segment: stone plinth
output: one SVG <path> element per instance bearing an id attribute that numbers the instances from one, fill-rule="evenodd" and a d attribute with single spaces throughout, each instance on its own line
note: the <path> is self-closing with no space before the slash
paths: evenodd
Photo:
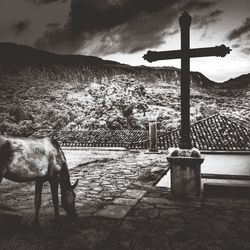
<path id="1" fill-rule="evenodd" d="M 201 155 L 198 149 L 192 148 L 194 149 L 182 149 L 176 148 L 167 159 L 170 163 L 171 173 L 171 192 L 174 197 L 199 197 L 201 192 L 201 172 L 200 167 L 204 159 Z"/>

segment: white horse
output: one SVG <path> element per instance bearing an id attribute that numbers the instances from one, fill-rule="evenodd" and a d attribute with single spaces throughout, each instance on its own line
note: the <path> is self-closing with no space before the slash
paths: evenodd
<path id="1" fill-rule="evenodd" d="M 34 203 L 35 207 L 34 225 L 39 225 L 39 212 L 41 204 L 41 198 L 43 183 L 47 181 L 50 183 L 55 215 L 55 221 L 60 222 L 60 217 L 58 203 L 58 184 L 60 184 L 61 190 L 61 200 L 62 206 L 70 217 L 76 217 L 75 202 L 75 198 L 76 196 L 74 190 L 78 183 L 78 179 L 73 186 L 71 185 L 69 172 L 65 157 L 57 141 L 50 138 L 31 138 L 33 139 L 5 137 L 0 136 L 0 184 L 3 178 L 17 182 L 28 182 L 35 181 L 35 199 Z"/>

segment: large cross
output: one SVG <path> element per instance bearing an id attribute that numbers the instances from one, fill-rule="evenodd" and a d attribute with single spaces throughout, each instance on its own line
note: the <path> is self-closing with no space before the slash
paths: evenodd
<path id="1" fill-rule="evenodd" d="M 149 62 L 160 60 L 173 59 L 181 58 L 181 138 L 179 143 L 179 147 L 183 149 L 192 149 L 190 131 L 190 58 L 196 57 L 215 56 L 219 56 L 224 57 L 225 55 L 230 53 L 231 49 L 224 45 L 212 47 L 204 48 L 200 48 L 190 49 L 190 27 L 192 18 L 187 12 L 183 12 L 179 19 L 181 30 L 181 50 L 164 51 L 160 52 L 149 51 L 142 57 Z"/>

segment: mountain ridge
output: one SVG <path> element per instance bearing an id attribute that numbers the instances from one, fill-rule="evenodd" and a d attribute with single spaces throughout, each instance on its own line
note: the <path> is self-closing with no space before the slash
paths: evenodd
<path id="1" fill-rule="evenodd" d="M 14 66 L 50 66 L 54 64 L 61 65 L 70 66 L 81 64 L 85 65 L 98 66 L 114 67 L 139 70 L 160 70 L 158 71 L 173 70 L 180 71 L 180 69 L 175 67 L 168 66 L 158 67 L 141 65 L 137 66 L 132 66 L 128 64 L 125 64 L 110 60 L 104 60 L 98 57 L 82 55 L 58 54 L 43 50 L 41 50 L 25 45 L 21 45 L 9 42 L 0 42 L 0 64 L 7 67 Z M 192 71 L 191 75 L 197 74 L 201 76 L 208 85 L 215 85 L 211 83 L 223 88 L 231 88 L 244 87 L 248 85 L 250 81 L 250 73 L 241 75 L 234 78 L 229 79 L 223 82 L 217 82 L 211 80 L 201 73 L 197 71 Z M 236 86 L 239 81 L 241 82 L 240 86 Z"/>
<path id="2" fill-rule="evenodd" d="M 27 67 L 30 72 L 30 67 L 34 69 L 38 75 L 40 70 L 44 71 L 53 72 L 58 75 L 62 71 L 66 71 L 70 68 L 74 68 L 73 70 L 79 72 L 78 76 L 80 81 L 84 79 L 79 74 L 85 75 L 85 80 L 91 76 L 96 75 L 94 76 L 100 78 L 107 77 L 112 77 L 118 74 L 129 74 L 136 78 L 145 80 L 147 82 L 154 82 L 158 79 L 171 82 L 176 77 L 176 82 L 180 83 L 180 69 L 173 67 L 150 67 L 142 65 L 140 66 L 133 66 L 126 64 L 122 64 L 118 62 L 108 60 L 104 60 L 98 57 L 79 55 L 61 55 L 46 51 L 41 50 L 25 45 L 19 45 L 7 42 L 0 42 L 0 64 L 2 67 L 2 72 L 9 71 L 13 72 L 20 69 L 24 70 Z M 214 86 L 215 82 L 209 79 L 200 72 L 191 72 L 191 84 L 195 84 L 198 86 Z M 91 75 L 85 72 L 91 70 Z M 62 68 L 60 69 L 56 69 L 57 66 Z M 66 77 L 65 80 L 71 80 Z"/>

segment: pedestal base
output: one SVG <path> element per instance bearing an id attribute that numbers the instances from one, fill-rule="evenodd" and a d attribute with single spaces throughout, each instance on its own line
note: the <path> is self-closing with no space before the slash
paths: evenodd
<path id="1" fill-rule="evenodd" d="M 167 158 L 170 163 L 171 175 L 171 192 L 174 197 L 199 197 L 201 192 L 201 172 L 200 167 L 204 159 L 201 155 L 198 149 L 192 148 L 194 149 L 180 149 L 178 148 L 173 151 L 171 155 Z"/>

